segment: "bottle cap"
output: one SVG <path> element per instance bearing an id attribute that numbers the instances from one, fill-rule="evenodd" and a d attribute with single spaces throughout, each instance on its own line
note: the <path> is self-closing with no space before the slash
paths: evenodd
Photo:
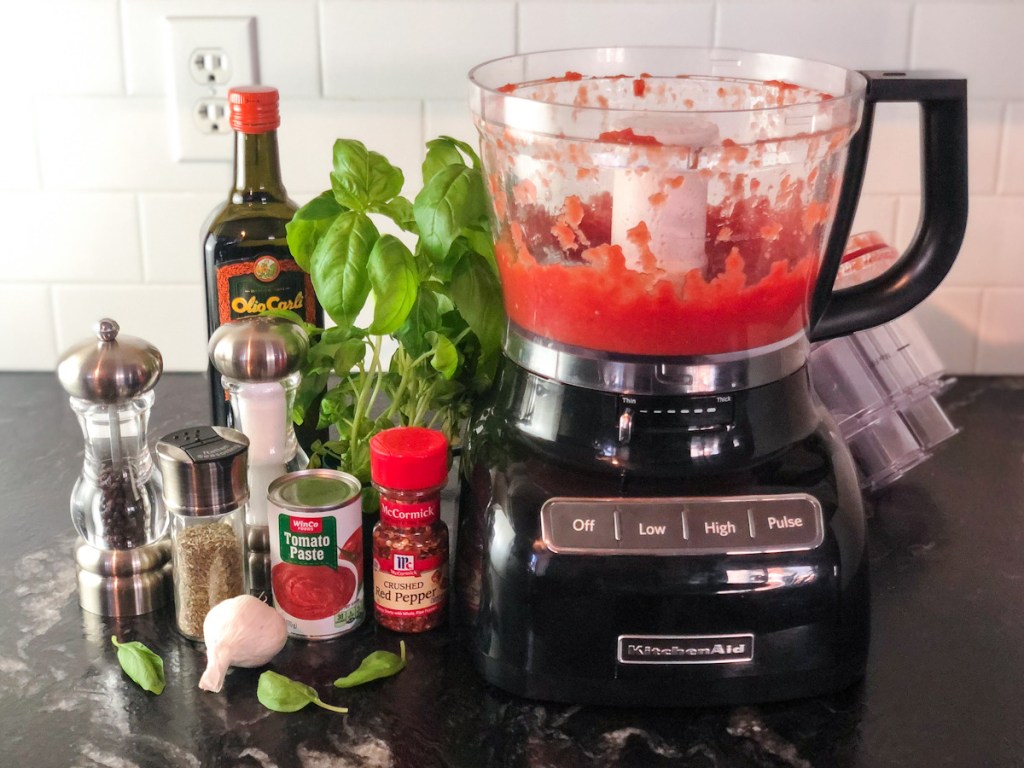
<path id="1" fill-rule="evenodd" d="M 228 93 L 229 119 L 232 129 L 241 133 L 256 134 L 275 130 L 280 126 L 279 103 L 279 94 L 275 87 L 257 85 L 231 88 Z"/>
<path id="2" fill-rule="evenodd" d="M 446 438 L 442 432 L 421 427 L 397 427 L 375 434 L 370 441 L 370 463 L 373 482 L 384 487 L 399 490 L 417 490 L 435 487 L 445 483 L 448 473 L 448 447 Z"/>

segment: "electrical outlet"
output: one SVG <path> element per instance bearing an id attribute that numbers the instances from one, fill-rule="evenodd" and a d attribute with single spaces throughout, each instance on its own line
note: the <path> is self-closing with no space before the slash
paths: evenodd
<path id="1" fill-rule="evenodd" d="M 259 76 L 255 17 L 166 17 L 166 67 L 168 79 L 167 93 L 172 157 L 178 161 L 230 160 L 232 156 L 231 130 L 228 122 L 227 91 L 232 86 L 259 84 Z"/>

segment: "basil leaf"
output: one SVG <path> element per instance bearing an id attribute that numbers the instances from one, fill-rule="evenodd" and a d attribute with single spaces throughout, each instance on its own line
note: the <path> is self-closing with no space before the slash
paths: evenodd
<path id="1" fill-rule="evenodd" d="M 372 652 L 362 661 L 357 669 L 351 673 L 334 681 L 334 686 L 338 688 L 349 688 L 364 684 L 375 680 L 395 675 L 406 666 L 406 653 L 404 639 L 400 644 L 400 656 L 388 651 L 380 650 Z"/>
<path id="2" fill-rule="evenodd" d="M 354 210 L 366 212 L 371 203 L 384 203 L 399 194 L 405 181 L 401 170 L 394 166 L 380 153 L 369 151 L 363 143 L 356 140 L 339 139 L 335 142 L 333 150 L 334 169 L 331 175 L 332 192 L 337 202 Z"/>
<path id="3" fill-rule="evenodd" d="M 397 196 L 386 202 L 371 203 L 367 210 L 372 213 L 379 213 L 389 218 L 404 231 L 416 234 L 418 230 L 413 210 L 413 203 L 404 197 Z"/>
<path id="4" fill-rule="evenodd" d="M 321 237 L 327 232 L 334 220 L 344 209 L 336 200 L 333 194 L 328 191 L 315 198 L 298 210 L 286 225 L 287 242 L 292 255 L 303 271 L 310 272 L 310 259 Z"/>
<path id="5" fill-rule="evenodd" d="M 161 657 L 140 642 L 136 641 L 120 643 L 115 635 L 110 638 L 113 644 L 117 649 L 117 659 L 124 672 L 143 689 L 158 695 L 165 689 L 164 665 Z"/>
<path id="6" fill-rule="evenodd" d="M 504 322 L 504 315 L 501 289 L 496 275 L 482 255 L 468 250 L 459 261 L 453 273 L 450 293 L 458 309 L 480 342 L 482 354 L 485 358 L 497 353 L 500 346 Z"/>
<path id="7" fill-rule="evenodd" d="M 294 712 L 302 709 L 311 703 L 326 709 L 342 713 L 347 713 L 347 708 L 336 707 L 323 703 L 314 689 L 305 684 L 269 670 L 262 673 L 258 681 L 257 692 L 257 698 L 266 708 L 279 712 Z"/>
<path id="8" fill-rule="evenodd" d="M 436 174 L 449 165 L 466 165 L 461 154 L 453 144 L 443 138 L 438 138 L 427 143 L 427 152 L 421 167 L 423 183 L 428 183 Z"/>
<path id="9" fill-rule="evenodd" d="M 462 165 L 449 165 L 433 176 L 416 197 L 414 203 L 414 214 L 419 229 L 421 241 L 429 256 L 437 263 L 443 260 L 452 244 L 464 226 L 476 224 L 486 215 L 485 195 L 481 172 Z"/>
<path id="10" fill-rule="evenodd" d="M 427 337 L 431 344 L 433 353 L 430 363 L 432 367 L 443 375 L 445 379 L 451 379 L 455 374 L 458 368 L 459 360 L 458 352 L 454 344 L 444 335 L 434 332 L 429 332 Z"/>
<path id="11" fill-rule="evenodd" d="M 413 357 L 417 357 L 428 351 L 430 347 L 426 339 L 426 333 L 439 327 L 440 321 L 439 303 L 437 295 L 432 290 L 425 290 L 421 288 L 418 292 L 414 305 L 402 327 L 395 332 L 394 336 L 409 353 Z"/>
<path id="12" fill-rule="evenodd" d="M 367 215 L 354 211 L 346 211 L 338 216 L 319 243 L 312 256 L 310 272 L 316 293 L 325 310 L 339 327 L 349 328 L 362 309 L 369 293 L 370 286 L 367 275 L 367 261 L 372 248 L 379 236 L 377 229 Z"/>
<path id="13" fill-rule="evenodd" d="M 364 340 L 359 338 L 355 338 L 346 341 L 339 344 L 334 356 L 334 369 L 339 375 L 343 376 L 349 372 L 361 361 L 366 357 L 366 344 Z"/>
<path id="14" fill-rule="evenodd" d="M 479 169 L 481 166 L 480 159 L 475 150 L 471 145 L 467 143 L 446 135 L 442 135 L 427 144 L 428 148 L 435 146 L 444 146 L 451 149 L 457 149 L 471 160 L 473 168 Z M 461 157 L 458 159 L 458 163 L 465 164 Z"/>
<path id="15" fill-rule="evenodd" d="M 418 289 L 418 276 L 413 255 L 404 243 L 394 236 L 385 234 L 378 239 L 368 259 L 368 274 L 375 301 L 373 321 L 368 330 L 371 334 L 391 334 L 403 325 L 414 304 Z"/>

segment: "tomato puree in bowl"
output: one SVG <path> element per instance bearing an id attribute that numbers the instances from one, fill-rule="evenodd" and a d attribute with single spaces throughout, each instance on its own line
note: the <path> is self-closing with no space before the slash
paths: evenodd
<path id="1" fill-rule="evenodd" d="M 285 563 L 279 563 L 272 568 L 272 586 L 276 604 L 293 617 L 304 620 L 324 619 L 335 615 L 350 602 L 355 592 L 357 579 L 354 569 L 342 568 L 336 569 L 325 566 L 302 566 Z"/>
<path id="2" fill-rule="evenodd" d="M 568 75 L 503 86 L 481 101 L 475 119 L 480 132 L 483 164 L 493 207 L 497 258 L 507 316 L 514 327 L 558 344 L 626 355 L 689 356 L 741 352 L 781 342 L 808 329 L 810 301 L 839 194 L 847 144 L 859 117 L 854 104 L 821 91 L 770 78 L 755 82 L 715 77 L 636 75 L 584 76 L 573 70 Z"/>

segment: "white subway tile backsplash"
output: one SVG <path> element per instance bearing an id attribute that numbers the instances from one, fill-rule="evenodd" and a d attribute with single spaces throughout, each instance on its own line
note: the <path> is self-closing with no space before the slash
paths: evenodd
<path id="1" fill-rule="evenodd" d="M 140 337 L 156 346 L 163 354 L 165 371 L 205 371 L 207 364 L 206 350 L 207 340 L 205 302 L 202 287 L 197 285 L 82 286 L 58 284 L 53 290 L 54 294 L 57 348 L 63 349 L 88 336 L 96 321 L 104 317 L 111 317 L 118 322 L 123 333 Z"/>
<path id="2" fill-rule="evenodd" d="M 162 283 L 203 285 L 203 275 L 201 241 L 202 227 L 212 210 L 227 198 L 227 187 L 222 192 L 205 194 L 157 193 L 141 195 L 139 201 L 142 245 L 143 281 L 147 283 Z"/>
<path id="3" fill-rule="evenodd" d="M 1024 288 L 986 288 L 983 294 L 980 321 L 977 363 L 975 372 L 979 374 L 1003 374 L 1024 375 Z"/>
<path id="4" fill-rule="evenodd" d="M 999 190 L 1004 193 L 1024 195 L 1024 102 L 1017 102 L 1008 105 L 1004 141 L 1004 150 L 1001 162 L 999 185 Z"/>
<path id="5" fill-rule="evenodd" d="M 862 194 L 851 231 L 851 235 L 869 231 L 876 231 L 890 244 L 895 243 L 895 238 L 898 197 L 893 195 Z"/>
<path id="6" fill-rule="evenodd" d="M 977 288 L 947 287 L 942 286 L 911 312 L 911 316 L 921 325 L 949 374 L 961 375 L 974 373 L 978 341 L 977 333 L 979 324 L 982 290 Z"/>
<path id="7" fill-rule="evenodd" d="M 524 52 L 576 47 L 650 45 L 709 46 L 712 42 L 714 18 L 714 4 L 709 2 L 589 2 L 578 0 L 551 2 L 547 0 L 520 0 L 519 5 L 519 51 Z"/>
<path id="8" fill-rule="evenodd" d="M 24 95 L 0 126 L 0 207 L 14 238 L 1 262 L 8 280 L 0 292 L 0 322 L 33 324 L 32 339 L 11 335 L 0 347 L 0 370 L 53 369 L 60 350 L 87 336 L 98 317 L 113 314 L 130 334 L 146 337 L 164 351 L 169 371 L 205 369 L 205 327 L 199 235 L 204 220 L 230 188 L 232 151 L 225 137 L 222 161 L 174 162 L 171 157 L 167 98 L 167 16 L 255 16 L 261 81 L 280 88 L 282 169 L 287 190 L 301 204 L 328 187 L 333 141 L 341 136 L 360 139 L 406 171 L 406 196 L 417 194 L 425 141 L 443 133 L 478 145 L 467 101 L 467 72 L 473 65 L 517 51 L 598 45 L 722 45 L 818 59 L 853 68 L 939 68 L 964 72 L 969 77 L 969 155 L 971 199 L 967 237 L 951 275 L 915 313 L 952 373 L 1024 373 L 1024 257 L 1016 231 L 1024 208 L 1024 0 L 860 2 L 853 0 L 290 0 L 20 0 L 0 4 L 0 68 L 14 74 L 34 59 L 33 77 L 7 77 L 9 91 Z M 903 249 L 915 230 L 919 200 L 919 118 L 915 105 L 880 105 L 855 232 L 872 228 Z"/>
<path id="9" fill-rule="evenodd" d="M 40 180 L 35 124 L 31 110 L 26 110 L 20 120 L 0 120 L 0 169 L 0 190 L 35 190 L 39 188 Z"/>
<path id="10" fill-rule="evenodd" d="M 900 68 L 906 67 L 911 5 L 905 3 L 809 2 L 805 0 L 762 2 L 721 0 L 718 4 L 715 43 L 719 46 L 782 54 L 818 60 L 853 69 L 877 69 Z"/>
<path id="11" fill-rule="evenodd" d="M 257 42 L 260 82 L 278 87 L 284 97 L 307 98 L 320 96 L 319 31 L 316 0 L 122 0 L 127 92 L 131 95 L 153 96 L 167 93 L 168 65 L 165 22 L 167 17 L 211 17 L 252 16 L 256 18 Z"/>
<path id="12" fill-rule="evenodd" d="M 0 286 L 0 322 L 7 330 L 0 345 L 0 370 L 55 370 L 58 352 L 55 342 L 51 288 L 45 284 L 15 284 L 5 283 Z"/>
<path id="13" fill-rule="evenodd" d="M 324 78 L 324 94 L 329 97 L 348 99 L 456 99 L 467 94 L 467 76 L 470 68 L 480 62 L 514 53 L 516 31 L 514 2 L 462 0 L 434 0 L 428 3 L 417 0 L 322 0 L 320 17 Z"/>
<path id="14" fill-rule="evenodd" d="M 281 101 L 282 123 L 279 133 L 282 171 L 286 187 L 297 202 L 305 202 L 300 193 L 317 194 L 330 187 L 330 173 L 332 169 L 333 145 L 337 138 L 359 139 L 372 150 L 379 152 L 417 181 L 419 177 L 414 172 L 418 170 L 423 154 L 421 104 L 417 101 L 343 101 L 326 99 L 315 101 Z M 405 192 L 409 193 L 408 181 Z"/>
<path id="15" fill-rule="evenodd" d="M 124 92 L 118 0 L 62 0 L 58 2 L 7 3 L 8 8 L 0 18 L 4 31 L 14 33 L 4 35 L 3 46 L 5 52 L 0 57 L 5 66 L 4 84 L 18 92 L 30 95 L 120 95 Z"/>
<path id="16" fill-rule="evenodd" d="M 0 207 L 9 221 L 18 223 L 8 233 L 8 253 L 17 254 L 16 258 L 4 258 L 4 273 L 6 281 L 27 282 L 138 283 L 142 277 L 137 205 L 135 196 L 130 194 L 61 194 L 47 193 L 5 193 L 0 196 Z"/>
<path id="17" fill-rule="evenodd" d="M 1024 264 L 1021 259 L 1019 222 L 1024 219 L 1024 197 L 1018 198 L 974 195 L 969 204 L 967 229 L 957 260 L 944 284 L 952 286 L 1024 285 Z M 908 242 L 916 227 L 920 202 L 915 198 L 901 198 L 898 228 L 898 243 Z"/>
<path id="18" fill-rule="evenodd" d="M 163 98 L 69 98 L 40 101 L 37 105 L 37 134 L 43 183 L 49 189 L 161 191 L 225 189 L 230 180 L 230 144 L 224 162 L 179 163 L 172 159 L 169 132 L 169 122 Z M 74 115 L 74 130 L 68 130 L 68 115 Z"/>
<path id="19" fill-rule="evenodd" d="M 999 172 L 1000 150 L 1003 140 L 1006 108 L 1004 102 L 971 101 L 968 108 L 968 167 L 969 187 L 971 194 L 991 194 L 996 192 Z"/>
<path id="20" fill-rule="evenodd" d="M 479 135 L 473 121 L 468 102 L 465 98 L 456 100 L 435 100 L 426 102 L 424 106 L 424 140 L 428 141 L 442 135 L 446 135 L 470 143 L 478 152 L 479 140 Z"/>
<path id="21" fill-rule="evenodd" d="M 947 3 L 923 3 L 916 6 L 912 35 L 910 68 L 929 68 L 959 71 L 967 76 L 969 96 L 976 99 L 1024 99 L 1024 45 L 1020 44 L 1024 28 L 1024 2 L 951 2 Z"/>
<path id="22" fill-rule="evenodd" d="M 920 185 L 920 124 L 918 106 L 911 104 L 886 103 L 877 105 L 874 121 L 864 185 L 865 193 L 918 194 Z"/>

